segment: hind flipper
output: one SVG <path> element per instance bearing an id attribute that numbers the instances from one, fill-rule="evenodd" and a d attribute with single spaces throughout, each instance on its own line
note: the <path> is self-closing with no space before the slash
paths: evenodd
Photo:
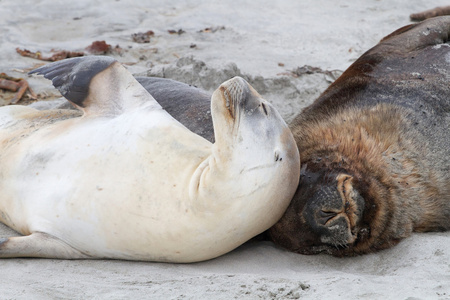
<path id="1" fill-rule="evenodd" d="M 27 257 L 44 258 L 67 259 L 82 259 L 93 258 L 73 248 L 61 240 L 45 233 L 39 232 L 35 232 L 28 236 L 24 236 L 5 238 L 0 238 L 0 258 L 10 258 Z"/>
<path id="2" fill-rule="evenodd" d="M 66 59 L 48 64 L 30 72 L 30 74 L 41 74 L 46 78 L 52 80 L 53 85 L 60 91 L 62 95 L 80 109 L 87 115 L 110 116 L 120 115 L 129 109 L 151 106 L 161 108 L 151 95 L 141 86 L 126 68 L 113 58 L 102 56 L 86 56 Z"/>

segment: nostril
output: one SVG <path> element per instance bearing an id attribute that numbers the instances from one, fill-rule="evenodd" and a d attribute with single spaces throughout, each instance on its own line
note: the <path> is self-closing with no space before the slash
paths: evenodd
<path id="1" fill-rule="evenodd" d="M 336 212 L 320 210 L 318 216 L 319 214 L 319 220 L 318 220 L 320 224 L 324 225 L 330 220 L 337 216 L 337 214 Z"/>

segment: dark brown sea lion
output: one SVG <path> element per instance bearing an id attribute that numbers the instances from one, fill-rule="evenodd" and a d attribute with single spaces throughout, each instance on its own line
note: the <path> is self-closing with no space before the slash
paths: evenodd
<path id="1" fill-rule="evenodd" d="M 281 220 L 268 231 L 274 242 L 292 251 L 305 254 L 324 252 L 338 256 L 363 254 L 391 247 L 413 232 L 442 231 L 450 229 L 450 47 L 449 43 L 450 17 L 441 17 L 401 28 L 385 38 L 376 46 L 365 53 L 354 63 L 311 105 L 303 110 L 290 125 L 300 151 L 302 168 L 298 190 Z"/>

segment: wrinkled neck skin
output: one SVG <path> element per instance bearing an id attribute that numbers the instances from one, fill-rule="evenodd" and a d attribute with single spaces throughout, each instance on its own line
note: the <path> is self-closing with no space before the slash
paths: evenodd
<path id="1" fill-rule="evenodd" d="M 260 106 L 247 108 L 235 107 L 226 108 L 219 96 L 220 91 L 216 91 L 212 98 L 212 109 L 215 137 L 215 142 L 212 146 L 212 154 L 198 168 L 190 184 L 190 200 L 196 202 L 198 209 L 229 209 L 234 211 L 242 224 L 249 227 L 253 226 L 266 229 L 275 223 L 281 216 L 293 195 L 295 188 L 279 191 L 276 187 L 283 186 L 297 187 L 300 169 L 298 151 L 295 145 L 292 134 L 275 109 L 267 104 L 268 116 L 255 109 L 261 110 Z M 224 199 L 221 201 L 212 202 L 207 199 Z M 267 215 L 266 219 L 260 216 Z"/>
<path id="2" fill-rule="evenodd" d="M 261 157 L 258 154 L 261 150 L 255 142 L 255 134 L 244 128 L 249 124 L 241 124 L 246 121 L 241 119 L 241 111 L 237 108 L 233 108 L 233 114 L 220 103 L 218 95 L 213 95 L 212 105 L 211 107 L 213 118 L 215 138 L 215 142 L 211 148 L 211 155 L 203 161 L 197 169 L 190 184 L 190 195 L 191 201 L 195 201 L 200 210 L 205 209 L 217 208 L 215 206 L 227 206 L 231 203 L 211 203 L 208 199 L 224 199 L 252 193 L 253 189 L 248 186 L 237 183 L 240 177 L 246 176 L 246 181 L 250 178 L 243 170 L 244 166 L 255 165 L 259 165 Z M 223 197 L 228 194 L 232 197 Z M 201 207 L 204 202 L 204 208 Z"/>

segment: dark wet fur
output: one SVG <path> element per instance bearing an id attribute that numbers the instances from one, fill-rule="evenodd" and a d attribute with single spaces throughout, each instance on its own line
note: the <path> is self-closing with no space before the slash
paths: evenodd
<path id="1" fill-rule="evenodd" d="M 442 17 L 399 29 L 363 55 L 311 105 L 303 110 L 290 125 L 299 148 L 303 167 L 299 188 L 284 216 L 269 232 L 275 242 L 292 251 L 307 254 L 326 252 L 338 256 L 363 254 L 391 247 L 413 232 L 450 230 L 450 75 L 449 48 L 450 17 Z M 321 235 L 304 216 L 305 210 L 316 191 L 329 185 L 325 179 L 340 174 L 353 175 L 353 186 L 365 201 L 363 217 L 354 229 L 357 239 L 352 244 L 324 243 L 320 240 Z M 318 209 L 329 206 L 323 202 L 318 204 Z M 338 203 L 342 201 L 340 196 L 334 200 Z"/>

